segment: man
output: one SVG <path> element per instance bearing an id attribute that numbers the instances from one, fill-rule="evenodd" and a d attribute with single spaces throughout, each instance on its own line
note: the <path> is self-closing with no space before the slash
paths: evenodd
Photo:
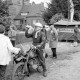
<path id="1" fill-rule="evenodd" d="M 28 39 L 29 38 L 32 37 L 33 39 L 33 45 L 38 47 L 39 49 L 40 50 L 36 50 L 36 52 L 38 56 L 40 62 L 43 68 L 43 76 L 46 77 L 47 75 L 46 70 L 47 72 L 46 68 L 45 59 L 43 55 L 44 51 L 43 53 L 43 49 L 45 48 L 45 43 L 46 39 L 42 33 L 41 31 L 42 27 L 43 27 L 41 23 L 36 23 L 35 26 L 34 31 L 32 28 L 31 30 L 29 29 L 26 30 L 25 35 Z"/>
<path id="2" fill-rule="evenodd" d="M 8 37 L 10 38 L 13 45 L 14 46 L 15 46 L 16 40 L 16 26 L 15 28 L 14 24 L 11 24 L 10 28 L 8 32 Z"/>
<path id="3" fill-rule="evenodd" d="M 79 31 L 78 25 L 77 24 L 74 28 L 74 46 L 77 46 L 78 39 L 78 35 Z"/>
<path id="4" fill-rule="evenodd" d="M 50 35 L 49 41 L 49 45 L 52 51 L 52 58 L 56 59 L 57 57 L 56 51 L 58 40 L 58 33 L 56 29 L 52 24 L 50 27 L 50 33 L 49 37 Z"/>
<path id="5" fill-rule="evenodd" d="M 21 48 L 17 48 L 13 47 L 13 46 L 9 38 L 6 36 L 4 34 L 5 29 L 3 25 L 0 23 L 0 80 L 5 80 L 5 74 L 6 68 L 9 63 L 11 60 L 11 52 L 17 54 L 19 53 L 20 49 Z"/>

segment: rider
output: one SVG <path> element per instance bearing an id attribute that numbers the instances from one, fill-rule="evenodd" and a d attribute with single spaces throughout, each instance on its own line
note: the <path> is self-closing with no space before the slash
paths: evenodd
<path id="1" fill-rule="evenodd" d="M 43 27 L 41 23 L 35 23 L 34 31 L 32 28 L 31 30 L 28 28 L 25 33 L 25 36 L 28 38 L 32 37 L 33 39 L 33 45 L 38 47 L 39 50 L 36 50 L 36 52 L 38 55 L 39 60 L 43 68 L 43 76 L 46 77 L 47 75 L 46 70 L 47 72 L 46 68 L 45 59 L 43 55 L 44 51 L 43 53 L 43 50 L 45 47 L 46 38 L 44 37 L 41 30 Z"/>

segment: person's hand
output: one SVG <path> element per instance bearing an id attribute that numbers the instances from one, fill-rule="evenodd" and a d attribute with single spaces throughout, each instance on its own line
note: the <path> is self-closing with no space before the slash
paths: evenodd
<path id="1" fill-rule="evenodd" d="M 22 55 L 24 52 L 21 48 L 20 51 L 19 50 L 18 55 Z"/>
<path id="2" fill-rule="evenodd" d="M 41 46 L 42 45 L 37 45 L 37 48 L 40 48 Z"/>
<path id="3" fill-rule="evenodd" d="M 37 48 L 35 47 L 37 46 L 31 45 L 32 50 L 33 48 Z"/>
<path id="4" fill-rule="evenodd" d="M 29 27 L 28 33 L 31 34 L 32 34 L 34 30 L 35 29 L 31 27 L 30 29 Z"/>

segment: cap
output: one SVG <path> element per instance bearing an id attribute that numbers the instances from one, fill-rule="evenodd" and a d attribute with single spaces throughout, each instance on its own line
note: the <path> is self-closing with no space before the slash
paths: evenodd
<path id="1" fill-rule="evenodd" d="M 34 25 L 37 27 L 42 27 L 44 26 L 40 23 L 35 23 Z"/>

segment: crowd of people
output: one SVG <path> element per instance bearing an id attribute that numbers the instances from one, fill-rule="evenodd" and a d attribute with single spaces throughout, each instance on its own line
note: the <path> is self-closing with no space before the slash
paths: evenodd
<path id="1" fill-rule="evenodd" d="M 38 56 L 38 57 L 43 69 L 43 76 L 46 77 L 47 75 L 47 70 L 46 66 L 45 59 L 44 55 L 46 42 L 49 42 L 49 47 L 51 48 L 52 54 L 51 58 L 56 59 L 57 59 L 57 55 L 56 51 L 58 40 L 58 32 L 54 26 L 55 25 L 50 24 L 52 25 L 49 25 L 48 30 L 49 34 L 48 34 L 49 36 L 47 37 L 47 30 L 45 25 L 44 27 L 41 23 L 37 22 L 39 23 L 35 23 L 34 26 L 34 27 L 28 25 L 26 26 L 25 35 L 26 38 L 33 38 L 33 43 L 31 43 L 39 49 L 40 50 L 36 50 L 36 52 Z M 10 39 L 9 37 L 12 35 L 8 36 L 6 36 L 5 33 L 5 28 L 2 23 L 1 25 L 0 23 L 0 78 L 2 77 L 1 76 L 5 74 L 6 68 L 10 61 L 11 61 L 11 57 L 12 53 L 19 54 L 23 51 L 19 48 L 13 47 L 16 45 L 12 45 L 12 43 L 15 44 L 14 40 L 15 42 L 15 40 L 11 38 L 11 40 Z M 76 37 L 76 36 L 78 32 L 77 26 L 74 30 L 75 34 L 75 42 L 77 38 Z M 5 80 L 4 79 L 0 79 L 1 80 Z M 13 42 L 11 42 L 12 39 Z M 11 34 L 10 32 L 9 34 Z"/>

